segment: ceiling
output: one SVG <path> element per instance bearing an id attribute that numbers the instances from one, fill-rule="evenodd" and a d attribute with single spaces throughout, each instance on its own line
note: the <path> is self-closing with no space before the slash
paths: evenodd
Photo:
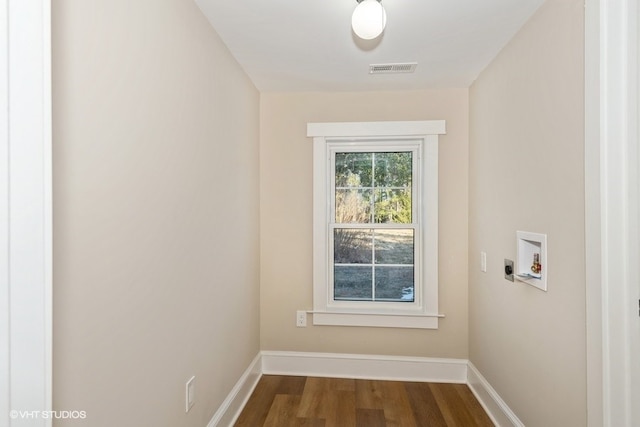
<path id="1" fill-rule="evenodd" d="M 224 42 L 259 90 L 265 92 L 288 91 L 336 91 L 409 90 L 439 88 L 468 87 L 541 4 L 545 0 L 381 0 L 387 14 L 387 25 L 383 34 L 377 39 L 365 42 L 352 33 L 350 21 L 357 0 L 195 0 Z M 369 74 L 369 64 L 418 62 L 415 73 L 393 74 Z"/>

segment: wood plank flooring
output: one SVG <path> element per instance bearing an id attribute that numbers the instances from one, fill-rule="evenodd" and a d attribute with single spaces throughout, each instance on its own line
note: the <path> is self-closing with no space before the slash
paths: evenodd
<path id="1" fill-rule="evenodd" d="M 235 427 L 296 427 L 301 426 L 322 427 L 492 427 L 493 424 L 468 387 L 463 384 L 451 384 L 303 377 L 263 375 L 236 423 Z"/>

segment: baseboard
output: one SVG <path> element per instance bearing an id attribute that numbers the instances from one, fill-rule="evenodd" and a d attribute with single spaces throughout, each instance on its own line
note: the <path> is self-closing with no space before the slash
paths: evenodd
<path id="1" fill-rule="evenodd" d="M 329 377 L 342 378 L 393 380 L 429 382 L 466 383 L 467 379 L 467 360 L 457 359 L 424 358 L 392 356 L 364 355 L 325 353 L 288 352 L 262 351 L 262 374 Z"/>
<path id="2" fill-rule="evenodd" d="M 253 391 L 262 374 L 389 380 L 452 383 L 466 383 L 497 427 L 526 427 L 471 362 L 463 359 L 452 359 L 350 354 L 262 351 L 254 359 L 206 427 L 227 427 L 233 425 Z"/>
<path id="3" fill-rule="evenodd" d="M 492 420 L 497 427 L 526 427 L 487 381 L 480 373 L 471 362 L 468 362 L 467 383 L 471 390 Z"/>
<path id="4" fill-rule="evenodd" d="M 262 367 L 261 354 L 258 354 L 243 374 L 207 425 L 207 427 L 228 427 L 233 425 L 240 414 L 245 405 L 262 375 Z"/>

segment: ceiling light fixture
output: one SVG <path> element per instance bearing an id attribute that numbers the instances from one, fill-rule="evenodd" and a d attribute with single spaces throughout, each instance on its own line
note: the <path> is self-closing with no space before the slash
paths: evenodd
<path id="1" fill-rule="evenodd" d="M 374 39 L 382 34 L 385 28 L 386 22 L 386 12 L 381 4 L 381 0 L 355 0 L 359 3 L 355 9 L 352 16 L 352 28 L 355 34 L 359 37 L 366 40 Z"/>

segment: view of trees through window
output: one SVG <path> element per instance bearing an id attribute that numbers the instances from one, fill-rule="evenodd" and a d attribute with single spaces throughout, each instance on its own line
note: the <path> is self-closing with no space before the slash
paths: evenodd
<path id="1" fill-rule="evenodd" d="M 334 300 L 345 300 L 414 302 L 414 233 L 412 205 L 413 151 L 402 152 L 345 152 L 335 153 L 334 161 L 335 169 L 335 217 L 333 233 L 334 261 Z"/>

